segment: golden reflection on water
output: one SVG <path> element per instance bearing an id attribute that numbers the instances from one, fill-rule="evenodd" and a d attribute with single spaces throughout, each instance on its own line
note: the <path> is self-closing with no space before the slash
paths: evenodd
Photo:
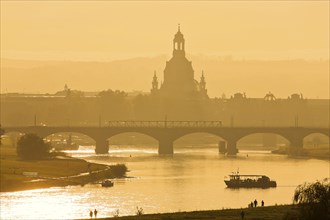
<path id="1" fill-rule="evenodd" d="M 70 209 L 71 209 L 69 201 L 67 199 L 67 195 L 63 194 L 57 194 L 58 189 L 52 189 L 30 190 L 26 191 L 11 193 L 7 193 L 9 194 L 6 200 L 9 199 L 10 200 L 10 204 L 2 199 L 2 207 L 10 210 L 9 212 L 7 211 L 0 216 L 6 219 L 16 219 L 20 216 L 24 216 L 23 219 L 35 219 L 40 217 L 52 219 L 63 218 L 72 218 L 74 215 L 70 216 Z M 7 206 L 9 205 L 16 208 L 11 209 Z"/>
<path id="2" fill-rule="evenodd" d="M 235 158 L 225 158 L 217 154 L 217 148 L 211 148 L 204 150 L 196 149 L 189 152 L 185 149 L 177 151 L 173 157 L 159 157 L 153 149 L 145 149 L 141 151 L 119 150 L 110 153 L 111 156 L 97 156 L 91 151 L 73 153 L 77 156 L 84 157 L 94 162 L 111 164 L 124 161 L 131 171 L 128 175 L 136 178 L 115 180 L 115 186 L 111 188 L 103 188 L 98 184 L 90 184 L 83 187 L 76 186 L 6 193 L 1 193 L 1 219 L 60 219 L 89 218 L 89 210 L 98 209 L 98 217 L 114 216 L 114 212 L 118 209 L 120 215 L 135 215 L 136 207 L 142 207 L 145 213 L 153 213 L 227 208 L 234 207 L 246 207 L 248 203 L 255 199 L 260 201 L 263 199 L 267 205 L 291 203 L 295 186 L 306 181 L 314 181 L 328 176 L 330 162 L 311 159 L 307 160 L 297 159 L 289 159 L 285 156 L 257 152 L 244 152 L 240 154 Z M 277 181 L 279 187 L 268 189 L 227 189 L 223 181 L 224 177 L 239 168 L 241 173 L 256 174 L 265 174 Z"/>

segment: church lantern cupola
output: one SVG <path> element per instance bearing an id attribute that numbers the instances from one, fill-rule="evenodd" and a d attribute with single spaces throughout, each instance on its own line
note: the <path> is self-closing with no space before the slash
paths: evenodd
<path id="1" fill-rule="evenodd" d="M 182 55 L 180 56 L 185 56 L 185 42 L 183 34 L 180 31 L 180 23 L 178 26 L 178 31 L 175 35 L 173 42 L 173 56 L 180 55 L 178 56 Z"/>

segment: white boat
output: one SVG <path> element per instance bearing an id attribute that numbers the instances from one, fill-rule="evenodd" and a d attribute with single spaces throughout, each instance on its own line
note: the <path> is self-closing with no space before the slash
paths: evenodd
<path id="1" fill-rule="evenodd" d="M 264 175 L 242 175 L 237 172 L 238 173 L 233 172 L 233 173 L 229 175 L 229 180 L 224 180 L 228 188 L 264 188 L 275 187 L 277 186 L 276 181 L 272 180 L 270 180 L 270 178 Z"/>

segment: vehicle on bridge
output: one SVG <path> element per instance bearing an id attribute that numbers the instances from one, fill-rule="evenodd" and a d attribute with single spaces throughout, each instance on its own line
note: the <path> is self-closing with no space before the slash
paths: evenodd
<path id="1" fill-rule="evenodd" d="M 277 185 L 276 181 L 272 180 L 268 177 L 264 175 L 240 175 L 239 172 L 233 172 L 233 173 L 229 175 L 229 179 L 225 179 L 224 181 L 226 184 L 228 188 L 265 188 L 276 187 Z"/>

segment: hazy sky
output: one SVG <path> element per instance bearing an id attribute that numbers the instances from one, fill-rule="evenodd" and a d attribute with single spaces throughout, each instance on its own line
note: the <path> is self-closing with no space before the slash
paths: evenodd
<path id="1" fill-rule="evenodd" d="M 163 1 L 147 2 L 85 1 L 1 1 L 1 56 L 7 58 L 42 59 L 73 60 L 106 60 L 142 56 L 154 56 L 160 54 L 171 54 L 173 36 L 177 30 L 177 24 L 180 23 L 186 40 L 186 49 L 188 53 L 210 55 L 231 55 L 235 57 L 273 59 L 300 58 L 314 59 L 329 58 L 329 1 L 238 1 L 230 2 L 222 1 L 198 2 L 189 1 L 177 2 Z"/>

